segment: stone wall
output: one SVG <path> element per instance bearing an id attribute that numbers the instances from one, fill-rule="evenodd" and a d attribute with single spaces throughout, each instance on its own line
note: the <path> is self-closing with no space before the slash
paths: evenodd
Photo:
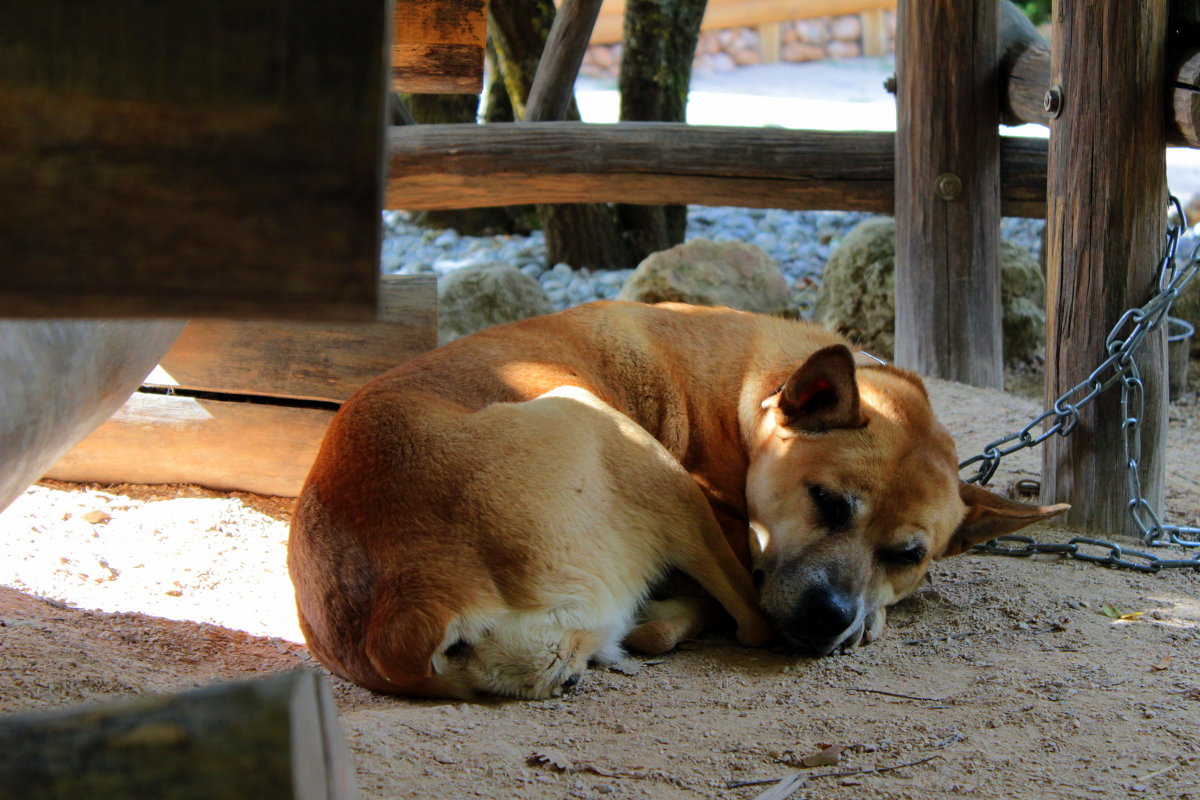
<path id="1" fill-rule="evenodd" d="M 798 63 L 828 59 L 847 59 L 860 57 L 870 49 L 864 40 L 867 25 L 859 14 L 828 16 L 765 25 L 703 32 L 698 41 L 693 69 L 697 73 L 723 72 L 745 65 L 780 62 Z M 580 73 L 590 77 L 615 77 L 618 73 L 622 44 L 594 45 L 587 50 Z M 882 14 L 886 38 L 886 53 L 894 53 L 895 12 L 885 10 Z"/>

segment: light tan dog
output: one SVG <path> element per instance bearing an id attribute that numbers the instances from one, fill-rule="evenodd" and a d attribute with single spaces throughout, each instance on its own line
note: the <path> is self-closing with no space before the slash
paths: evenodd
<path id="1" fill-rule="evenodd" d="M 816 326 L 722 309 L 666 304 L 599 303 L 475 333 L 384 374 L 347 401 L 333 422 L 301 495 L 288 547 L 303 632 L 313 653 L 337 673 L 378 691 L 465 697 L 476 691 L 542 697 L 573 684 L 588 659 L 612 657 L 654 579 L 672 564 L 694 576 L 735 617 L 744 643 L 762 643 L 761 621 L 749 603 L 745 568 L 752 568 L 762 608 L 786 640 L 818 655 L 880 635 L 886 607 L 914 591 L 932 560 L 1056 514 L 1067 506 L 1030 507 L 959 482 L 953 441 L 933 417 L 924 388 L 916 375 L 872 362 L 857 365 L 843 339 Z M 628 640 L 642 650 L 663 651 L 704 625 L 705 604 L 679 600 L 649 605 Z"/>

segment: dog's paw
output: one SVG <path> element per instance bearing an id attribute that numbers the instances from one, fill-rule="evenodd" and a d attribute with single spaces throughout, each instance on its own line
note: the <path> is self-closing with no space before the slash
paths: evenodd
<path id="1" fill-rule="evenodd" d="M 658 619 L 645 622 L 635 627 L 625 638 L 625 645 L 630 649 L 648 655 L 660 655 L 666 653 L 675 648 L 680 640 L 679 627 L 673 620 L 665 619 Z"/>
<path id="2" fill-rule="evenodd" d="M 886 626 L 887 610 L 881 607 L 873 612 L 866 622 L 860 644 L 861 645 L 873 642 L 882 638 Z"/>

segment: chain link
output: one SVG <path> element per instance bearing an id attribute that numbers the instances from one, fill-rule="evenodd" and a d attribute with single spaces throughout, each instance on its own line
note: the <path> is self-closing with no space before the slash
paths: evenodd
<path id="1" fill-rule="evenodd" d="M 1146 546 L 1174 545 L 1199 548 L 1191 558 L 1169 559 L 1098 539 L 1077 536 L 1065 544 L 1041 543 L 1026 535 L 1008 535 L 976 547 L 978 551 L 1023 557 L 1039 553 L 1059 553 L 1079 560 L 1153 573 L 1165 568 L 1200 568 L 1200 528 L 1166 524 L 1143 496 L 1138 472 L 1141 461 L 1141 427 L 1144 411 L 1144 386 L 1133 354 L 1149 334 L 1161 328 L 1176 297 L 1200 269 L 1200 243 L 1180 265 L 1176 254 L 1187 222 L 1178 198 L 1170 197 L 1178 222 L 1168 230 L 1165 250 L 1158 269 L 1158 291 L 1143 307 L 1126 310 L 1106 338 L 1107 356 L 1088 377 L 1059 397 L 1050 409 L 1043 412 L 1020 430 L 985 445 L 981 453 L 959 464 L 960 471 L 975 466 L 975 471 L 965 482 L 986 485 L 995 474 L 1004 456 L 1039 445 L 1054 435 L 1069 436 L 1080 422 L 1080 410 L 1114 385 L 1121 384 L 1121 426 L 1124 433 L 1124 451 L 1129 488 L 1129 512 Z M 1034 433 L 1043 424 L 1044 430 Z"/>

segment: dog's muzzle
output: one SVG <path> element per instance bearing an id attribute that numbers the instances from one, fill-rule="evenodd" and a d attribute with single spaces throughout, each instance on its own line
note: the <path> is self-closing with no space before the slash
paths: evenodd
<path id="1" fill-rule="evenodd" d="M 854 647 L 862 637 L 867 617 L 865 606 L 860 596 L 826 586 L 819 585 L 807 588 L 785 618 L 778 621 L 779 630 L 789 642 L 808 654 L 815 656 L 824 656 L 846 647 Z"/>

